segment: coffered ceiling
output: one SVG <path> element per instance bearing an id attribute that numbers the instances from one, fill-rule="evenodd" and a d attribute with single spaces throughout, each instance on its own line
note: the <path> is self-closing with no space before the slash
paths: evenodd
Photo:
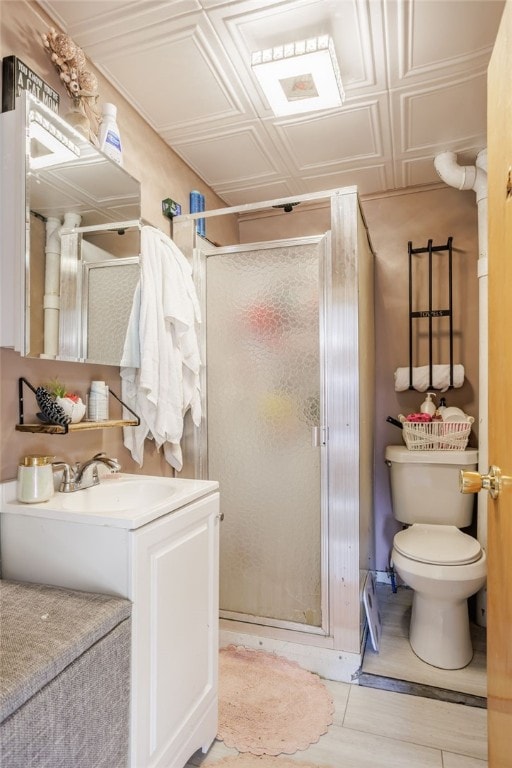
<path id="1" fill-rule="evenodd" d="M 229 206 L 357 184 L 362 195 L 437 182 L 432 158 L 447 148 L 459 153 L 459 162 L 470 163 L 486 144 L 486 70 L 505 0 L 207 0 L 40 0 L 40 5 L 72 36 L 94 63 L 158 133 Z M 341 107 L 320 112 L 278 118 L 273 115 L 250 68 L 251 52 L 319 34 L 332 35 L 347 99 Z"/>

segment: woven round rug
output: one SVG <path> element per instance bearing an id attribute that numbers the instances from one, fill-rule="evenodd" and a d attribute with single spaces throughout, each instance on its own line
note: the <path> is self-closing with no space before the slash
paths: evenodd
<path id="1" fill-rule="evenodd" d="M 235 756 L 231 756 L 212 762 L 206 762 L 201 765 L 205 768 L 330 768 L 323 764 L 307 762 L 299 762 L 280 757 L 268 756 L 256 756 L 249 754 Z"/>
<path id="2" fill-rule="evenodd" d="M 298 750 L 306 749 L 324 734 L 331 723 L 334 710 L 332 697 L 318 676 L 302 668 L 297 664 L 275 654 L 234 646 L 229 646 L 220 650 L 219 663 L 219 718 L 218 739 L 239 752 L 255 755 L 267 755 L 292 754 Z"/>

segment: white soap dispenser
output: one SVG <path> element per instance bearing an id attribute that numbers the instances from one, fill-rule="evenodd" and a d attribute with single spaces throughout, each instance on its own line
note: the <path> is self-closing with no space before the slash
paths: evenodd
<path id="1" fill-rule="evenodd" d="M 426 414 L 430 415 L 432 418 L 436 412 L 436 406 L 431 397 L 436 397 L 436 393 L 432 392 L 427 392 L 426 398 L 423 402 L 420 407 L 420 412 Z"/>

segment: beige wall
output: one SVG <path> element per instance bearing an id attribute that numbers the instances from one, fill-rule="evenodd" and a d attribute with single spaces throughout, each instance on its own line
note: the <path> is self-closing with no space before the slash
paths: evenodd
<path id="1" fill-rule="evenodd" d="M 466 378 L 464 387 L 446 393 L 447 404 L 460 406 L 476 418 L 478 414 L 478 287 L 477 272 L 478 244 L 476 199 L 473 192 L 461 192 L 441 184 L 435 188 L 363 199 L 362 206 L 375 253 L 376 395 L 375 426 L 375 508 L 374 512 L 376 567 L 385 571 L 393 536 L 397 527 L 391 512 L 387 469 L 384 463 L 384 451 L 387 444 L 402 443 L 402 437 L 397 428 L 386 423 L 386 417 L 419 410 L 424 394 L 416 392 L 395 393 L 393 374 L 397 367 L 408 366 L 408 240 L 412 241 L 414 248 L 426 247 L 430 238 L 435 246 L 446 244 L 448 237 L 453 236 L 454 350 L 454 359 L 465 366 Z M 240 226 L 240 237 L 243 242 L 318 234 L 329 228 L 329 211 L 324 205 L 316 204 L 311 210 L 307 206 L 297 207 L 290 213 L 253 214 L 242 219 Z M 442 339 L 442 358 L 433 362 L 447 362 L 446 339 Z M 476 422 L 471 441 L 476 447 L 477 429 Z M 447 272 L 435 284 L 446 282 Z"/>
<path id="2" fill-rule="evenodd" d="M 284 212 L 280 210 L 264 210 L 242 215 L 240 219 L 240 242 L 246 243 L 257 242 L 263 239 L 267 241 L 291 237 L 304 237 L 322 234 L 330 228 L 330 201 L 321 200 L 310 203 L 301 203 L 290 212 Z"/>
<path id="3" fill-rule="evenodd" d="M 122 443 L 122 431 L 118 429 L 91 432 L 87 434 L 52 437 L 16 432 L 15 427 L 18 420 L 17 378 L 23 376 L 36 386 L 57 375 L 68 387 L 85 394 L 92 379 L 106 380 L 116 392 L 120 394 L 119 368 L 23 359 L 13 351 L 2 349 L 0 353 L 0 419 L 1 431 L 0 480 L 15 478 L 18 458 L 28 453 L 43 451 L 68 459 L 82 459 L 101 449 L 118 457 L 126 471 L 137 470 Z M 116 104 L 123 149 L 123 163 L 126 170 L 142 183 L 142 217 L 168 234 L 170 223 L 161 213 L 161 201 L 169 196 L 181 204 L 183 211 L 188 212 L 188 197 L 190 189 L 197 189 L 205 194 L 207 208 L 221 208 L 225 205 L 184 162 L 169 148 L 100 73 L 96 72 L 99 81 L 100 103 L 111 102 Z M 1 21 L 0 56 L 16 55 L 61 94 L 60 114 L 64 115 L 72 105 L 67 94 L 61 86 L 58 75 L 41 43 L 41 34 L 54 24 L 35 3 L 22 0 L 0 2 Z M 208 224 L 208 237 L 219 242 L 236 242 L 239 231 L 234 217 L 227 216 Z M 170 466 L 151 450 L 152 444 L 148 444 L 145 463 L 141 471 L 148 474 L 171 474 Z M 28 392 L 27 402 L 34 397 Z M 167 97 L 172 99 L 172 87 Z"/>
<path id="4" fill-rule="evenodd" d="M 122 444 L 122 430 L 117 428 L 70 433 L 66 435 L 52 435 L 15 432 L 15 426 L 18 422 L 18 377 L 24 377 L 35 386 L 43 385 L 55 377 L 64 382 L 70 391 L 75 391 L 85 395 L 90 381 L 95 379 L 104 380 L 115 393 L 120 397 L 119 369 L 115 367 L 22 358 L 12 350 L 0 349 L 1 378 L 0 396 L 1 406 L 1 420 L 0 451 L 2 463 L 2 480 L 13 479 L 16 475 L 18 461 L 21 456 L 41 453 L 55 456 L 59 459 L 73 462 L 87 458 L 100 451 L 119 459 L 124 471 L 156 475 L 172 475 L 172 471 L 161 455 L 155 452 L 153 443 L 146 440 L 145 462 L 141 471 Z M 33 394 L 24 385 L 24 409 L 26 423 L 35 422 L 36 403 Z M 116 404 L 111 397 L 110 414 L 113 419 L 121 417 Z"/>
<path id="5" fill-rule="evenodd" d="M 436 244 L 445 244 L 449 236 L 453 236 L 453 266 L 455 358 L 465 366 L 466 379 L 463 387 L 446 393 L 447 404 L 460 406 L 476 418 L 478 414 L 478 289 L 477 268 L 478 252 L 477 211 L 474 193 L 443 187 L 437 190 L 381 198 L 362 202 L 376 255 L 375 311 L 376 315 L 376 435 L 375 458 L 375 533 L 378 570 L 385 570 L 393 536 L 398 527 L 391 514 L 387 468 L 384 463 L 384 451 L 387 444 L 403 443 L 398 429 L 385 421 L 386 417 L 418 410 L 425 395 L 415 392 L 395 393 L 393 374 L 396 368 L 408 364 L 408 275 L 407 244 L 410 239 L 415 247 L 426 247 L 429 238 Z M 471 441 L 476 445 L 476 428 Z"/>

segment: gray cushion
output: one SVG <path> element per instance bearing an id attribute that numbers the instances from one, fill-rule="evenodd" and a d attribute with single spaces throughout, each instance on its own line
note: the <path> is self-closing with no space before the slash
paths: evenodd
<path id="1" fill-rule="evenodd" d="M 0 724 L 0 764 L 5 768 L 124 768 L 128 765 L 130 678 L 130 620 L 125 620 L 83 654 L 14 713 Z"/>
<path id="2" fill-rule="evenodd" d="M 31 697 L 101 638 L 131 615 L 131 602 L 125 599 L 41 585 L 0 580 L 0 722 L 28 701 Z"/>

